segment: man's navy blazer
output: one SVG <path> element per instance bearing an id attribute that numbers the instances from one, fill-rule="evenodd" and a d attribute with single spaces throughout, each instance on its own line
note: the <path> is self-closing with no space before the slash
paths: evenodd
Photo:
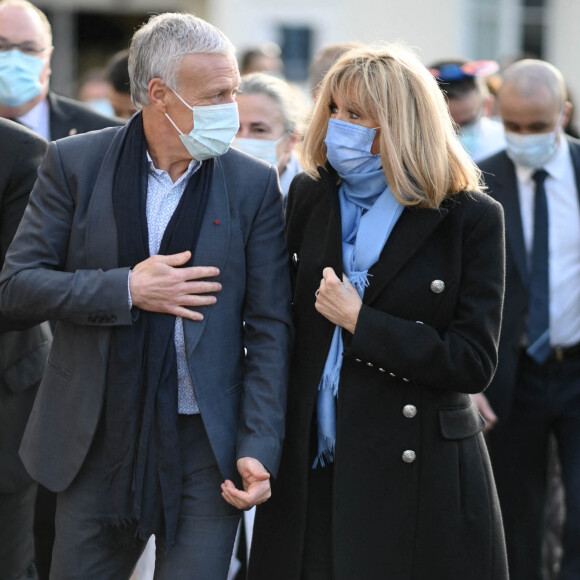
<path id="1" fill-rule="evenodd" d="M 13 317 L 37 317 L 58 321 L 47 367 L 22 441 L 21 458 L 32 477 L 53 491 L 64 491 L 78 473 L 93 439 L 103 403 L 111 328 L 133 323 L 128 304 L 128 268 L 117 267 L 117 233 L 112 204 L 113 176 L 125 128 L 112 128 L 51 142 L 23 219 L 7 257 L 0 284 L 0 308 Z M 223 476 L 239 482 L 235 459 L 244 456 L 256 457 L 275 476 L 278 466 L 283 436 L 291 326 L 289 276 L 277 173 L 273 167 L 234 150 L 216 159 L 213 180 L 193 264 L 219 267 L 222 287 L 215 305 L 200 308 L 205 318 L 200 322 L 184 321 L 187 357 L 204 424 Z"/>

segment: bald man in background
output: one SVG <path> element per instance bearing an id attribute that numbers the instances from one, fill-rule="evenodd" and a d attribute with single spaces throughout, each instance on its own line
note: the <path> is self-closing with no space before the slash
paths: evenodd
<path id="1" fill-rule="evenodd" d="M 559 580 L 577 580 L 580 576 L 580 192 L 580 142 L 565 135 L 563 129 L 571 113 L 563 78 L 558 70 L 546 62 L 528 59 L 516 63 L 506 70 L 498 101 L 507 141 L 506 150 L 480 162 L 491 195 L 503 204 L 506 224 L 506 286 L 498 369 L 495 378 L 485 394 L 498 419 L 488 434 L 488 442 L 504 519 L 511 580 L 540 580 L 542 576 L 542 543 L 550 436 L 555 435 L 561 462 L 566 498 L 566 521 L 563 543 L 564 553 Z"/>

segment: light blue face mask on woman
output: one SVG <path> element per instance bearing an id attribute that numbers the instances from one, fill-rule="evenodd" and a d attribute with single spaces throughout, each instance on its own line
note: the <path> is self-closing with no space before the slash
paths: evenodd
<path id="1" fill-rule="evenodd" d="M 372 172 L 381 168 L 382 164 L 380 155 L 373 155 L 370 151 L 376 135 L 377 130 L 330 118 L 328 124 L 325 142 L 327 149 L 327 158 L 332 166 L 342 178 L 355 174 L 362 174 Z"/>
<path id="2" fill-rule="evenodd" d="M 17 107 L 24 104 L 38 96 L 42 90 L 42 85 L 40 81 L 40 76 L 45 64 L 44 60 L 37 57 L 25 54 L 16 49 L 0 53 L 0 103 L 9 107 Z"/>
<path id="3" fill-rule="evenodd" d="M 183 104 L 193 112 L 194 127 L 189 134 L 185 134 L 180 130 L 167 113 L 165 115 L 178 132 L 185 147 L 194 159 L 201 161 L 225 154 L 228 150 L 239 128 L 239 120 L 237 103 L 193 107 L 186 103 L 177 92 L 173 91 Z"/>

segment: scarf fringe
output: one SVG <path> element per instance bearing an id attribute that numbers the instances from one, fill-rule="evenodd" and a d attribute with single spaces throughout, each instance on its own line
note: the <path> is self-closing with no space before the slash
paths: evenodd
<path id="1" fill-rule="evenodd" d="M 325 437 L 323 443 L 324 446 L 322 450 L 320 450 L 312 465 L 312 469 L 314 469 L 318 466 L 324 468 L 326 465 L 334 462 L 335 446 L 335 440 Z"/>
<path id="2" fill-rule="evenodd" d="M 348 277 L 347 286 L 349 281 L 357 291 L 362 298 L 364 293 L 364 289 L 370 285 L 368 278 L 373 275 L 368 275 L 368 269 L 363 271 L 355 271 L 350 273 L 352 274 Z"/>
<path id="3" fill-rule="evenodd" d="M 103 529 L 104 534 L 114 545 L 126 550 L 134 548 L 143 542 L 146 542 L 153 533 L 153 530 L 148 530 L 139 525 L 139 521 L 132 516 L 125 517 L 98 515 L 96 520 Z"/>

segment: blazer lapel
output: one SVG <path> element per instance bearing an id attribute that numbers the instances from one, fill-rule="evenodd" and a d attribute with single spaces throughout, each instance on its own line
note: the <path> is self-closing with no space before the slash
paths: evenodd
<path id="1" fill-rule="evenodd" d="M 86 269 L 93 269 L 110 270 L 118 267 L 118 246 L 117 231 L 113 207 L 112 197 L 114 177 L 114 170 L 125 129 L 118 130 L 104 157 L 90 197 L 87 213 L 85 237 Z M 106 326 L 98 329 L 99 346 L 103 361 L 107 361 L 111 331 L 111 327 Z"/>
<path id="2" fill-rule="evenodd" d="M 88 269 L 99 269 L 108 270 L 118 267 L 118 247 L 117 232 L 112 199 L 114 173 L 125 128 L 118 131 L 110 145 L 102 163 L 89 201 L 85 239 L 85 244 Z"/>
<path id="3" fill-rule="evenodd" d="M 497 174 L 488 180 L 492 190 L 491 195 L 504 207 L 506 237 L 508 246 L 511 250 L 517 270 L 526 287 L 528 280 L 528 272 L 526 252 L 524 240 L 519 199 L 519 190 L 514 165 L 505 154 L 502 159 L 502 164 L 498 165 Z"/>
<path id="4" fill-rule="evenodd" d="M 366 290 L 363 299 L 366 304 L 371 304 L 377 298 L 392 279 L 406 263 L 419 249 L 447 215 L 448 210 L 443 207 L 436 209 L 419 209 L 406 207 L 403 212 L 388 239 L 378 261 L 369 271 L 369 286 Z"/>
<path id="5" fill-rule="evenodd" d="M 220 275 L 216 281 L 222 281 L 230 240 L 231 216 L 229 198 L 224 172 L 220 160 L 216 157 L 212 183 L 193 261 L 193 266 L 214 266 L 220 269 Z M 187 354 L 190 360 L 205 328 L 209 318 L 216 309 L 208 307 L 203 307 L 196 309 L 204 315 L 203 321 L 197 322 L 184 320 L 184 329 Z"/>

